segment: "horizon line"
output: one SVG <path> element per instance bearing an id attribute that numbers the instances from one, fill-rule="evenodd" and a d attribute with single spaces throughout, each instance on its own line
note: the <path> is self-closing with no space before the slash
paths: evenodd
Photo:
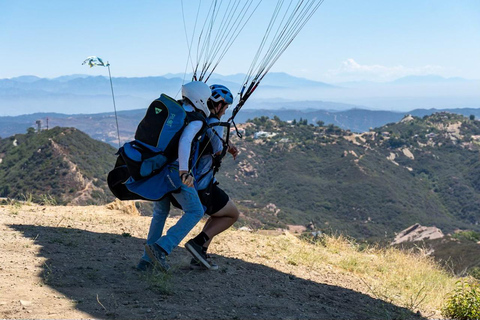
<path id="1" fill-rule="evenodd" d="M 416 74 L 407 75 L 387 81 L 376 81 L 363 79 L 359 80 L 352 80 L 336 82 L 329 82 L 322 80 L 316 80 L 292 75 L 286 72 L 271 72 L 268 74 L 284 74 L 290 77 L 315 82 L 327 84 L 339 84 L 358 83 L 381 84 L 391 83 L 406 78 L 426 78 L 431 77 L 440 78 L 443 80 L 453 80 L 480 81 L 480 79 L 466 78 L 457 76 L 447 77 L 437 74 L 414 75 Z M 65 77 L 74 77 L 81 78 L 98 77 L 109 78 L 105 75 L 93 75 L 81 73 L 76 74 L 68 74 L 51 77 L 45 77 L 29 74 L 22 75 L 4 78 L 0 78 L 0 80 L 13 80 L 18 78 L 27 77 L 42 79 L 53 80 Z M 158 78 L 175 79 L 177 78 L 183 80 L 180 76 L 181 72 L 177 73 L 168 73 L 161 75 L 132 76 L 113 76 L 112 79 L 119 78 L 135 79 L 136 78 Z M 234 76 L 245 75 L 245 73 L 226 74 L 213 73 L 212 76 L 232 77 Z M 189 75 L 192 73 L 187 73 L 184 75 Z M 173 76 L 170 78 L 167 76 Z"/>

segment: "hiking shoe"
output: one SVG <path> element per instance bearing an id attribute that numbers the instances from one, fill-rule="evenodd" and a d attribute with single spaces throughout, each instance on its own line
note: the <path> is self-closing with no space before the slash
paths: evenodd
<path id="1" fill-rule="evenodd" d="M 146 243 L 145 248 L 146 252 L 150 259 L 154 262 L 155 266 L 159 268 L 162 272 L 167 272 L 170 268 L 166 261 L 166 254 L 164 250 L 161 247 L 154 243 L 150 245 Z"/>
<path id="2" fill-rule="evenodd" d="M 190 262 L 190 269 L 195 270 L 206 270 L 207 268 L 202 264 L 195 259 L 193 257 Z M 207 254 L 206 257 L 207 262 L 211 265 L 210 266 L 209 270 L 217 270 L 219 269 L 218 265 L 214 262 L 212 261 L 211 256 Z"/>
<path id="3" fill-rule="evenodd" d="M 207 260 L 206 255 L 202 250 L 202 246 L 201 246 L 197 244 L 191 239 L 185 244 L 185 248 L 193 255 L 194 259 L 198 261 L 201 264 L 208 269 L 210 269 L 211 265 L 210 264 Z"/>
<path id="4" fill-rule="evenodd" d="M 154 264 L 150 262 L 143 259 L 140 259 L 140 260 L 136 267 L 136 270 L 139 271 L 145 272 L 150 271 L 154 269 Z"/>

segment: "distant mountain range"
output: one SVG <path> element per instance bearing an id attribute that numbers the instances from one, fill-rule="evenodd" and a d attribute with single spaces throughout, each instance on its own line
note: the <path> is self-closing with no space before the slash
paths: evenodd
<path id="1" fill-rule="evenodd" d="M 327 125 L 332 124 L 346 130 L 359 133 L 368 131 L 374 128 L 380 127 L 388 123 L 397 122 L 407 114 L 422 117 L 438 112 L 447 111 L 468 117 L 472 115 L 480 120 L 480 109 L 445 109 L 441 110 L 431 109 L 423 109 L 413 110 L 407 113 L 399 112 L 356 109 L 351 105 L 313 101 L 291 102 L 278 102 L 274 104 L 282 109 L 268 109 L 271 105 L 267 102 L 258 101 L 254 104 L 258 108 L 243 109 L 237 114 L 236 123 L 243 123 L 250 119 L 265 116 L 272 118 L 277 115 L 283 121 L 303 119 L 312 124 L 322 121 Z M 25 133 L 29 127 L 37 127 L 36 121 L 41 121 L 41 129 L 57 127 L 74 127 L 88 134 L 93 138 L 118 147 L 118 142 L 115 117 L 113 112 L 85 114 L 39 113 L 12 117 L 0 117 L 0 137 L 6 138 L 15 134 Z M 118 120 L 121 138 L 121 142 L 132 141 L 137 125 L 144 116 L 147 104 L 145 108 L 118 112 Z M 331 111 L 339 108 L 344 111 Z M 231 113 L 227 113 L 225 118 L 229 117 Z"/>
<path id="2" fill-rule="evenodd" d="M 8 79 L 0 79 L 0 115 L 16 115 L 36 113 L 40 112 L 83 113 L 105 112 L 113 110 L 113 106 L 109 80 L 107 77 L 101 76 L 71 75 L 50 79 L 40 78 L 33 76 L 24 76 Z M 122 77 L 113 78 L 114 92 L 118 109 L 123 110 L 140 109 L 163 92 L 178 99 L 180 90 L 184 77 L 180 75 L 170 76 L 128 78 Z M 283 73 L 272 73 L 265 80 L 259 92 L 276 91 L 287 88 L 309 87 L 316 88 L 330 88 L 334 86 L 318 82 L 293 77 Z M 219 82 L 228 86 L 235 92 L 239 90 L 246 75 L 224 76 L 213 74 L 210 83 Z"/>
<path id="3" fill-rule="evenodd" d="M 447 78 L 436 75 L 427 75 L 423 76 L 411 76 L 403 77 L 391 82 L 391 83 L 398 84 L 409 84 L 416 83 L 414 84 L 423 83 L 457 83 L 474 82 L 474 80 L 470 80 L 458 77 L 455 77 Z"/>
<path id="4" fill-rule="evenodd" d="M 286 103 L 290 103 L 290 107 L 305 110 L 305 105 L 299 102 L 310 101 L 308 108 L 337 111 L 355 108 L 374 110 L 405 111 L 416 109 L 427 109 L 476 108 L 480 107 L 480 81 L 457 78 L 444 78 L 437 76 L 415 76 L 407 77 L 388 83 L 358 82 L 331 84 L 296 77 L 283 73 L 269 73 L 244 107 L 246 109 L 284 109 Z M 113 111 L 113 103 L 108 77 L 83 75 L 65 75 L 51 79 L 32 76 L 24 76 L 8 79 L 0 79 L 0 116 L 10 116 L 46 112 L 53 112 L 67 114 L 86 114 Z M 113 77 L 113 84 L 117 110 L 132 110 L 144 108 L 163 92 L 179 99 L 181 84 L 192 75 L 169 74 L 164 76 L 146 77 Z M 234 93 L 239 91 L 245 80 L 245 74 L 227 75 L 213 74 L 208 83 L 221 83 L 229 87 Z"/>

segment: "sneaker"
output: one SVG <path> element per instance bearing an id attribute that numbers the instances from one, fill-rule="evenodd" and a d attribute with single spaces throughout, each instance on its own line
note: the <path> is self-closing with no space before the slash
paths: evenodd
<path id="1" fill-rule="evenodd" d="M 154 261 L 155 266 L 159 268 L 162 272 L 167 272 L 170 268 L 166 261 L 166 254 L 164 250 L 159 246 L 156 244 L 146 244 L 145 247 L 146 252 L 149 257 L 152 261 Z"/>
<path id="2" fill-rule="evenodd" d="M 193 258 L 192 258 L 190 262 L 190 269 L 195 270 L 206 270 L 206 267 L 202 264 Z M 212 261 L 211 256 L 207 254 L 206 257 L 207 262 L 211 265 L 210 266 L 209 270 L 217 270 L 219 269 L 218 265 L 214 262 Z"/>
<path id="3" fill-rule="evenodd" d="M 140 259 L 140 260 L 136 267 L 136 270 L 144 272 L 150 271 L 154 269 L 154 264 L 150 262 L 143 259 Z"/>
<path id="4" fill-rule="evenodd" d="M 199 245 L 194 242 L 191 238 L 185 245 L 185 247 L 193 256 L 195 260 L 196 260 L 201 264 L 209 270 L 211 266 L 202 250 L 202 246 Z"/>

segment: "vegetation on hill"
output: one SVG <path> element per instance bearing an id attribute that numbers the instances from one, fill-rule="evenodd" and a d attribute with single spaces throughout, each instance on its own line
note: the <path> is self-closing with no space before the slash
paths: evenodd
<path id="1" fill-rule="evenodd" d="M 480 319 L 480 284 L 478 283 L 459 282 L 457 287 L 449 296 L 442 310 L 443 315 L 451 319 L 466 320 L 473 320 Z"/>
<path id="2" fill-rule="evenodd" d="M 114 200 L 106 185 L 106 174 L 115 161 L 115 149 L 109 145 L 92 139 L 77 129 L 56 127 L 50 130 L 45 130 L 37 133 L 31 127 L 26 134 L 20 134 L 0 140 L 0 196 L 28 200 L 61 204 L 97 204 Z"/>
<path id="3" fill-rule="evenodd" d="M 265 117 L 256 118 L 241 126 L 245 133 L 245 139 L 231 138 L 241 151 L 236 162 L 227 156 L 217 178 L 244 213 L 243 223 L 254 227 L 269 228 L 303 225 L 329 233 L 338 231 L 360 239 L 380 240 L 393 238 L 394 234 L 415 223 L 437 226 L 447 233 L 459 229 L 480 231 L 480 215 L 477 209 L 480 202 L 480 166 L 478 162 L 480 138 L 480 122 L 474 119 L 447 113 L 439 113 L 422 118 L 409 116 L 397 123 L 392 123 L 362 134 L 356 134 L 319 121 L 314 125 L 303 119 L 286 122 L 276 117 L 272 119 Z M 115 161 L 114 148 L 90 138 L 75 128 L 56 128 L 35 133 L 31 128 L 28 133 L 0 140 L 0 197 L 32 198 L 35 202 L 51 198 L 59 204 L 74 203 L 104 203 L 113 199 L 106 185 L 106 175 Z"/>
<path id="4" fill-rule="evenodd" d="M 447 270 L 457 275 L 462 276 L 470 275 L 480 281 L 480 243 L 478 239 L 480 233 L 472 231 L 458 231 L 454 233 L 438 239 L 425 239 L 421 241 L 409 242 L 402 243 L 395 246 L 404 250 L 414 250 L 420 248 L 428 253 L 441 265 Z"/>
<path id="5" fill-rule="evenodd" d="M 447 113 L 439 113 L 421 118 L 408 116 L 398 123 L 392 123 L 363 134 L 354 134 L 331 125 L 314 126 L 302 120 L 290 123 L 264 117 L 253 119 L 244 126 L 246 139 L 232 141 L 243 151 L 237 161 L 226 160 L 218 178 L 222 185 L 234 199 L 252 201 L 240 203 L 248 209 L 250 222 L 273 227 L 283 227 L 287 224 L 315 225 L 316 229 L 327 231 L 340 231 L 358 238 L 391 238 L 394 234 L 415 223 L 437 226 L 445 232 L 450 232 L 458 228 L 479 230 L 480 215 L 478 208 L 480 197 L 480 166 L 478 162 L 480 122 L 472 119 Z"/>

